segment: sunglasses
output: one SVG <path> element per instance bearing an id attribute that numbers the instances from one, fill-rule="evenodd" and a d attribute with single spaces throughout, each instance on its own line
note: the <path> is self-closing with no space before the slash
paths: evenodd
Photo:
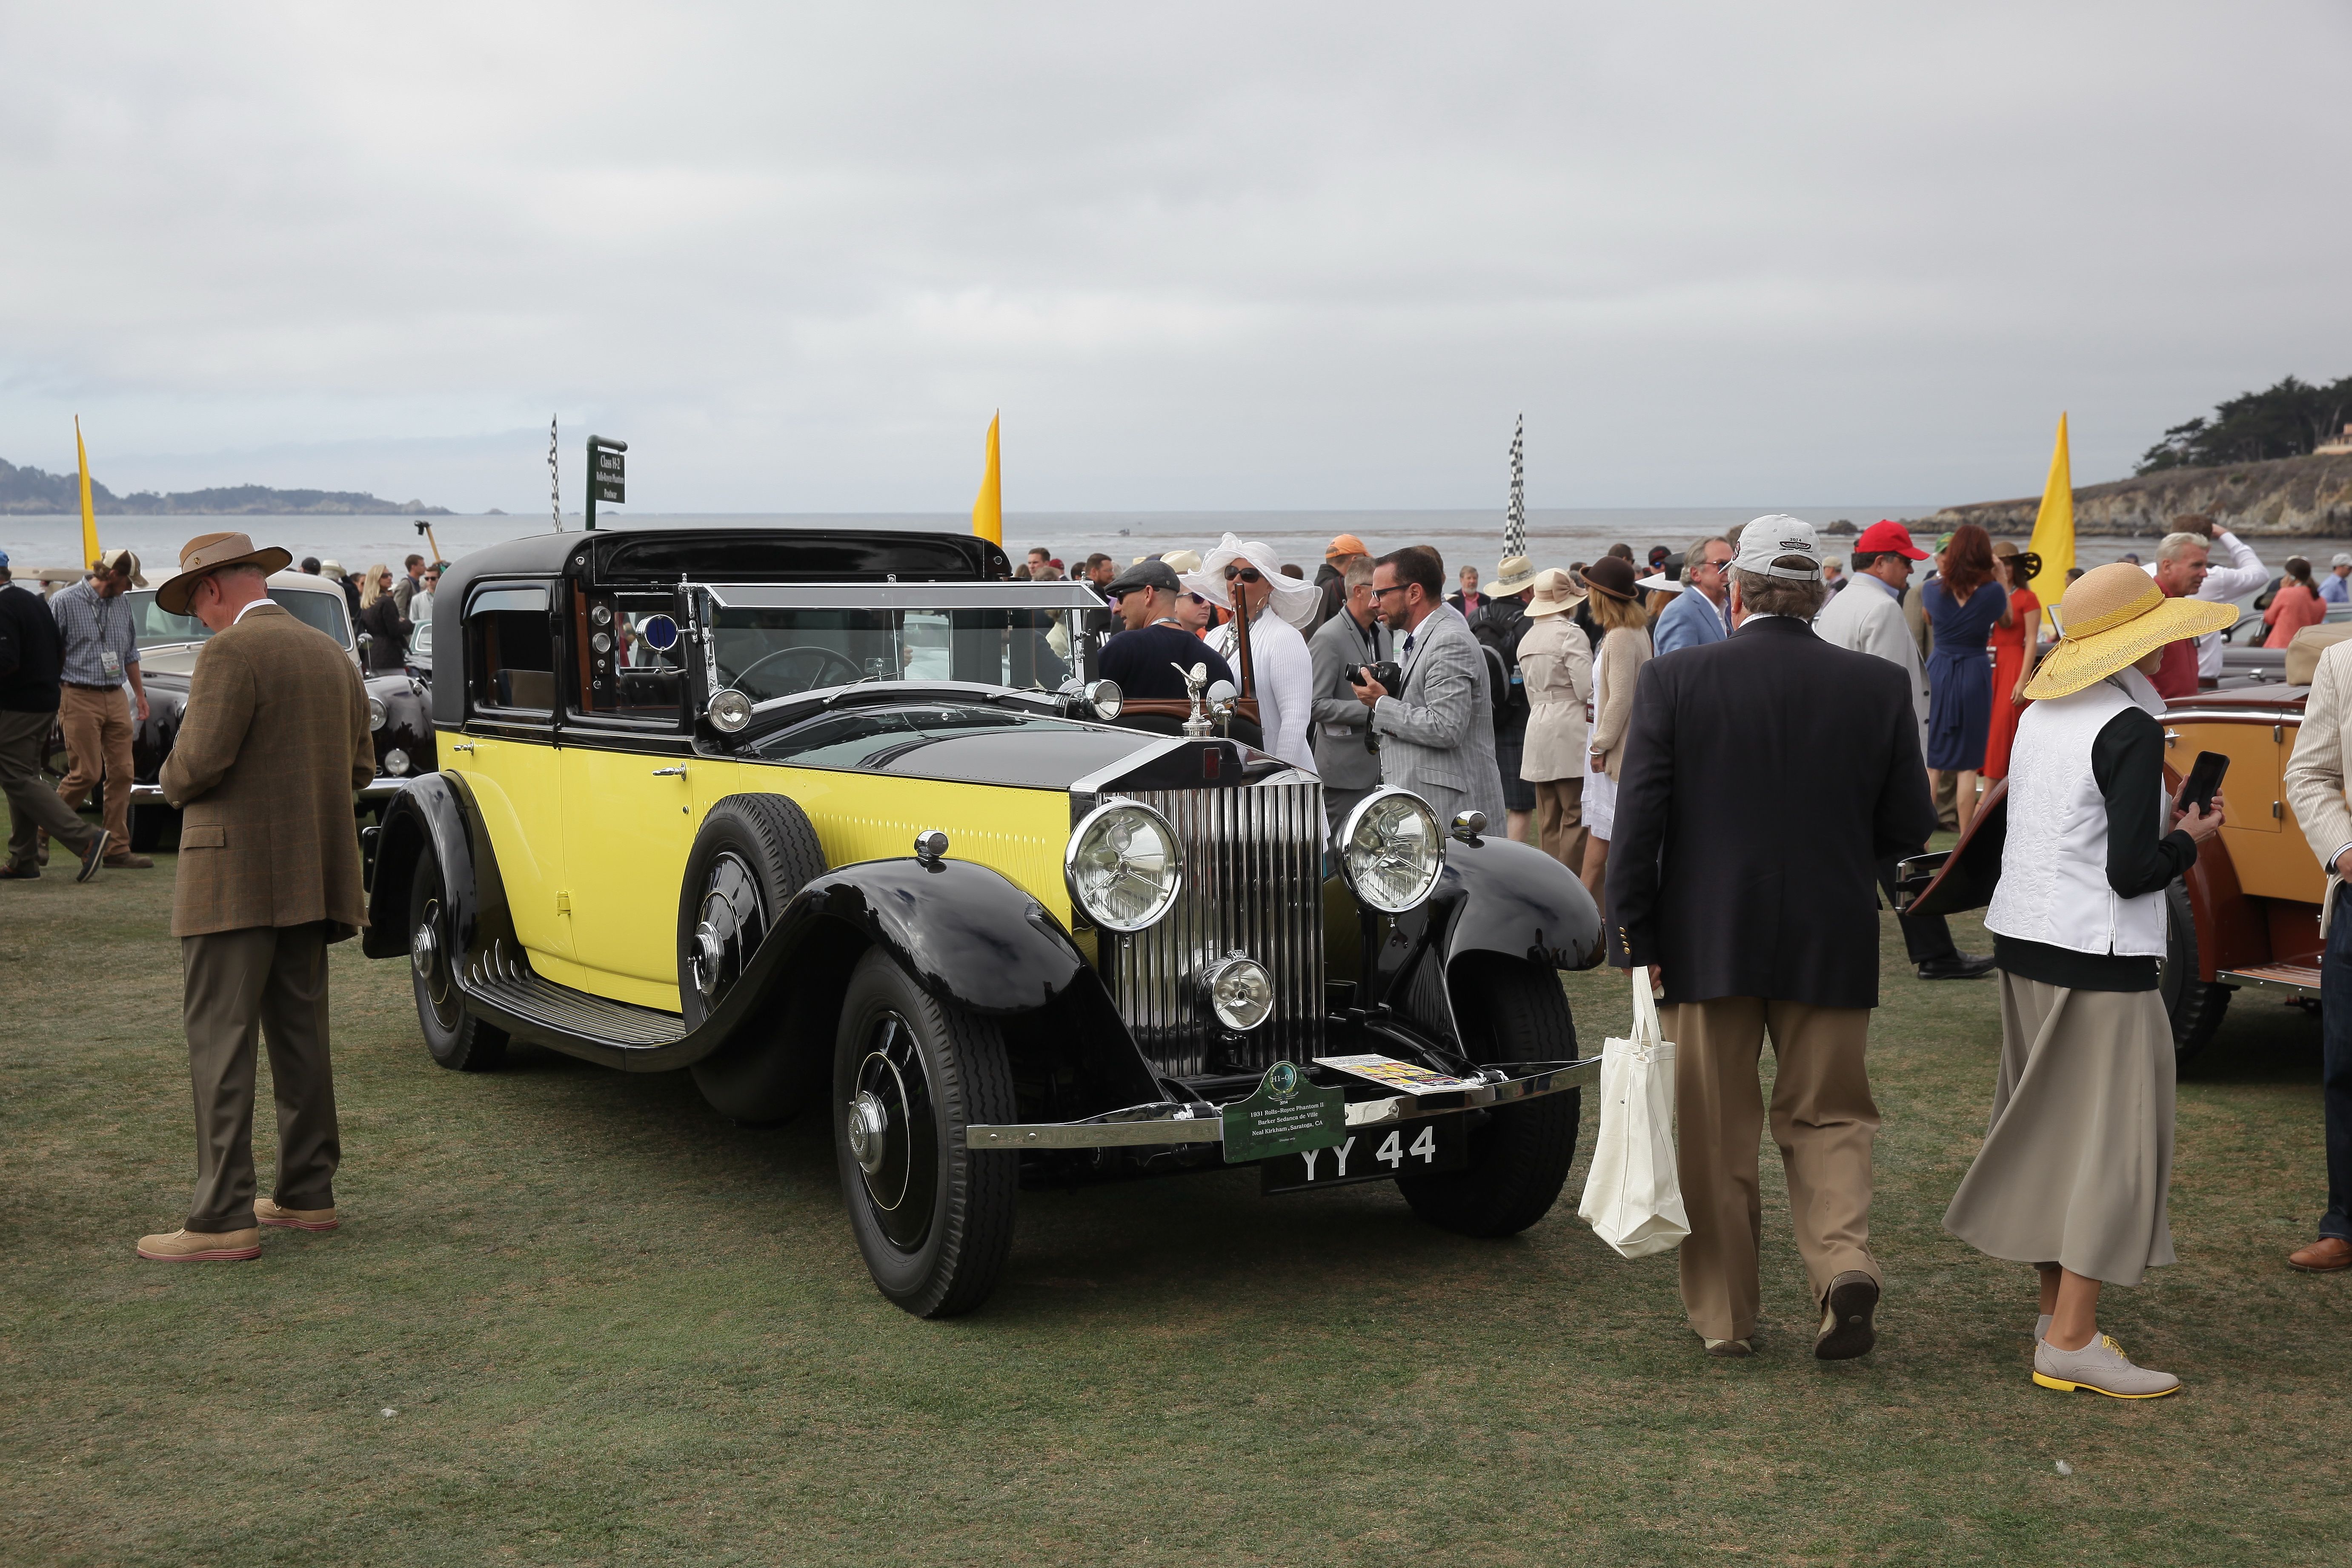
<path id="1" fill-rule="evenodd" d="M 1265 581 L 1263 574 L 1255 569 L 1229 566 L 1223 575 L 1228 583 L 1237 580 L 1253 585 Z"/>

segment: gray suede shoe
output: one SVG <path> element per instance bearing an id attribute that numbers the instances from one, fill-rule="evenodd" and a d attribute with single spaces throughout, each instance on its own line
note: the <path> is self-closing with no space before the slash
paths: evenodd
<path id="1" fill-rule="evenodd" d="M 2042 1313 L 2038 1316 L 2033 1337 L 2037 1344 L 2046 1338 L 2052 1324 L 2053 1314 Z"/>
<path id="2" fill-rule="evenodd" d="M 2039 1385 L 2064 1392 L 2085 1390 L 2112 1397 L 2133 1399 L 2158 1397 L 2175 1393 L 2180 1385 L 2178 1377 L 2132 1363 L 2114 1338 L 2099 1333 L 2086 1345 L 2076 1351 L 2059 1350 L 2045 1338 L 2037 1342 L 2032 1381 Z"/>

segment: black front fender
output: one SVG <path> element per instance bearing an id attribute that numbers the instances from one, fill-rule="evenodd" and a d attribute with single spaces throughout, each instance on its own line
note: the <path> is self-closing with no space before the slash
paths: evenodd
<path id="1" fill-rule="evenodd" d="M 905 859 L 863 862 L 837 868 L 810 882 L 793 900 L 793 910 L 850 926 L 886 950 L 930 994 L 975 1013 L 1004 1016 L 1049 1005 L 1089 969 L 1086 959 L 1061 924 L 1033 897 L 995 870 L 966 862 Z"/>
<path id="2" fill-rule="evenodd" d="M 1532 845 L 1487 836 L 1472 844 L 1454 839 L 1447 843 L 1448 874 L 1460 884 L 1461 894 L 1444 947 L 1448 963 L 1472 951 L 1503 953 L 1554 969 L 1580 970 L 1595 966 L 1604 955 L 1600 913 L 1580 880 L 1559 862 Z"/>

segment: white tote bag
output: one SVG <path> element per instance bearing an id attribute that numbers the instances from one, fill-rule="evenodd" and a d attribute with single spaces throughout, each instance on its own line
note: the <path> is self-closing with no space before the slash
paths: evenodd
<path id="1" fill-rule="evenodd" d="M 1664 1040 L 1646 967 L 1635 967 L 1633 979 L 1633 1038 L 1604 1041 L 1600 1083 L 1601 1101 L 1598 1136 L 1578 1213 L 1602 1239 L 1626 1258 L 1640 1258 L 1675 1248 L 1690 1231 L 1679 1186 L 1673 1126 L 1675 1046 Z"/>

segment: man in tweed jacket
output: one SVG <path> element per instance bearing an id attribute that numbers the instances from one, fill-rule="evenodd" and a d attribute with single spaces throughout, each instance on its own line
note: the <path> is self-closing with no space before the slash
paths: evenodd
<path id="1" fill-rule="evenodd" d="M 289 561 L 285 550 L 256 550 L 244 533 L 203 535 L 184 548 L 179 574 L 158 589 L 158 603 L 171 614 L 194 615 L 215 632 L 197 661 L 183 725 L 160 778 L 166 798 L 184 810 L 173 929 L 184 944 L 184 1013 L 197 1121 L 197 1184 L 184 1229 L 141 1238 L 139 1256 L 163 1261 L 235 1260 L 258 1256 L 258 1224 L 320 1231 L 336 1226 L 331 1184 L 341 1153 L 329 1054 L 327 947 L 364 925 L 362 877 L 351 793 L 373 776 L 373 749 L 363 683 L 344 649 L 268 598 L 266 575 Z M 257 1037 L 267 1039 L 278 1110 L 280 1159 L 272 1199 L 257 1199 L 250 1137 Z"/>
<path id="2" fill-rule="evenodd" d="M 1506 821 L 1486 659 L 1463 616 L 1444 603 L 1443 561 L 1430 546 L 1411 546 L 1379 558 L 1372 584 L 1375 608 L 1391 629 L 1403 677 L 1402 691 L 1393 694 L 1370 678 L 1356 688 L 1358 698 L 1371 709 L 1371 728 L 1381 736 L 1381 783 L 1416 794 L 1433 808 L 1444 826 L 1463 810 L 1479 810 L 1495 825 Z"/>

